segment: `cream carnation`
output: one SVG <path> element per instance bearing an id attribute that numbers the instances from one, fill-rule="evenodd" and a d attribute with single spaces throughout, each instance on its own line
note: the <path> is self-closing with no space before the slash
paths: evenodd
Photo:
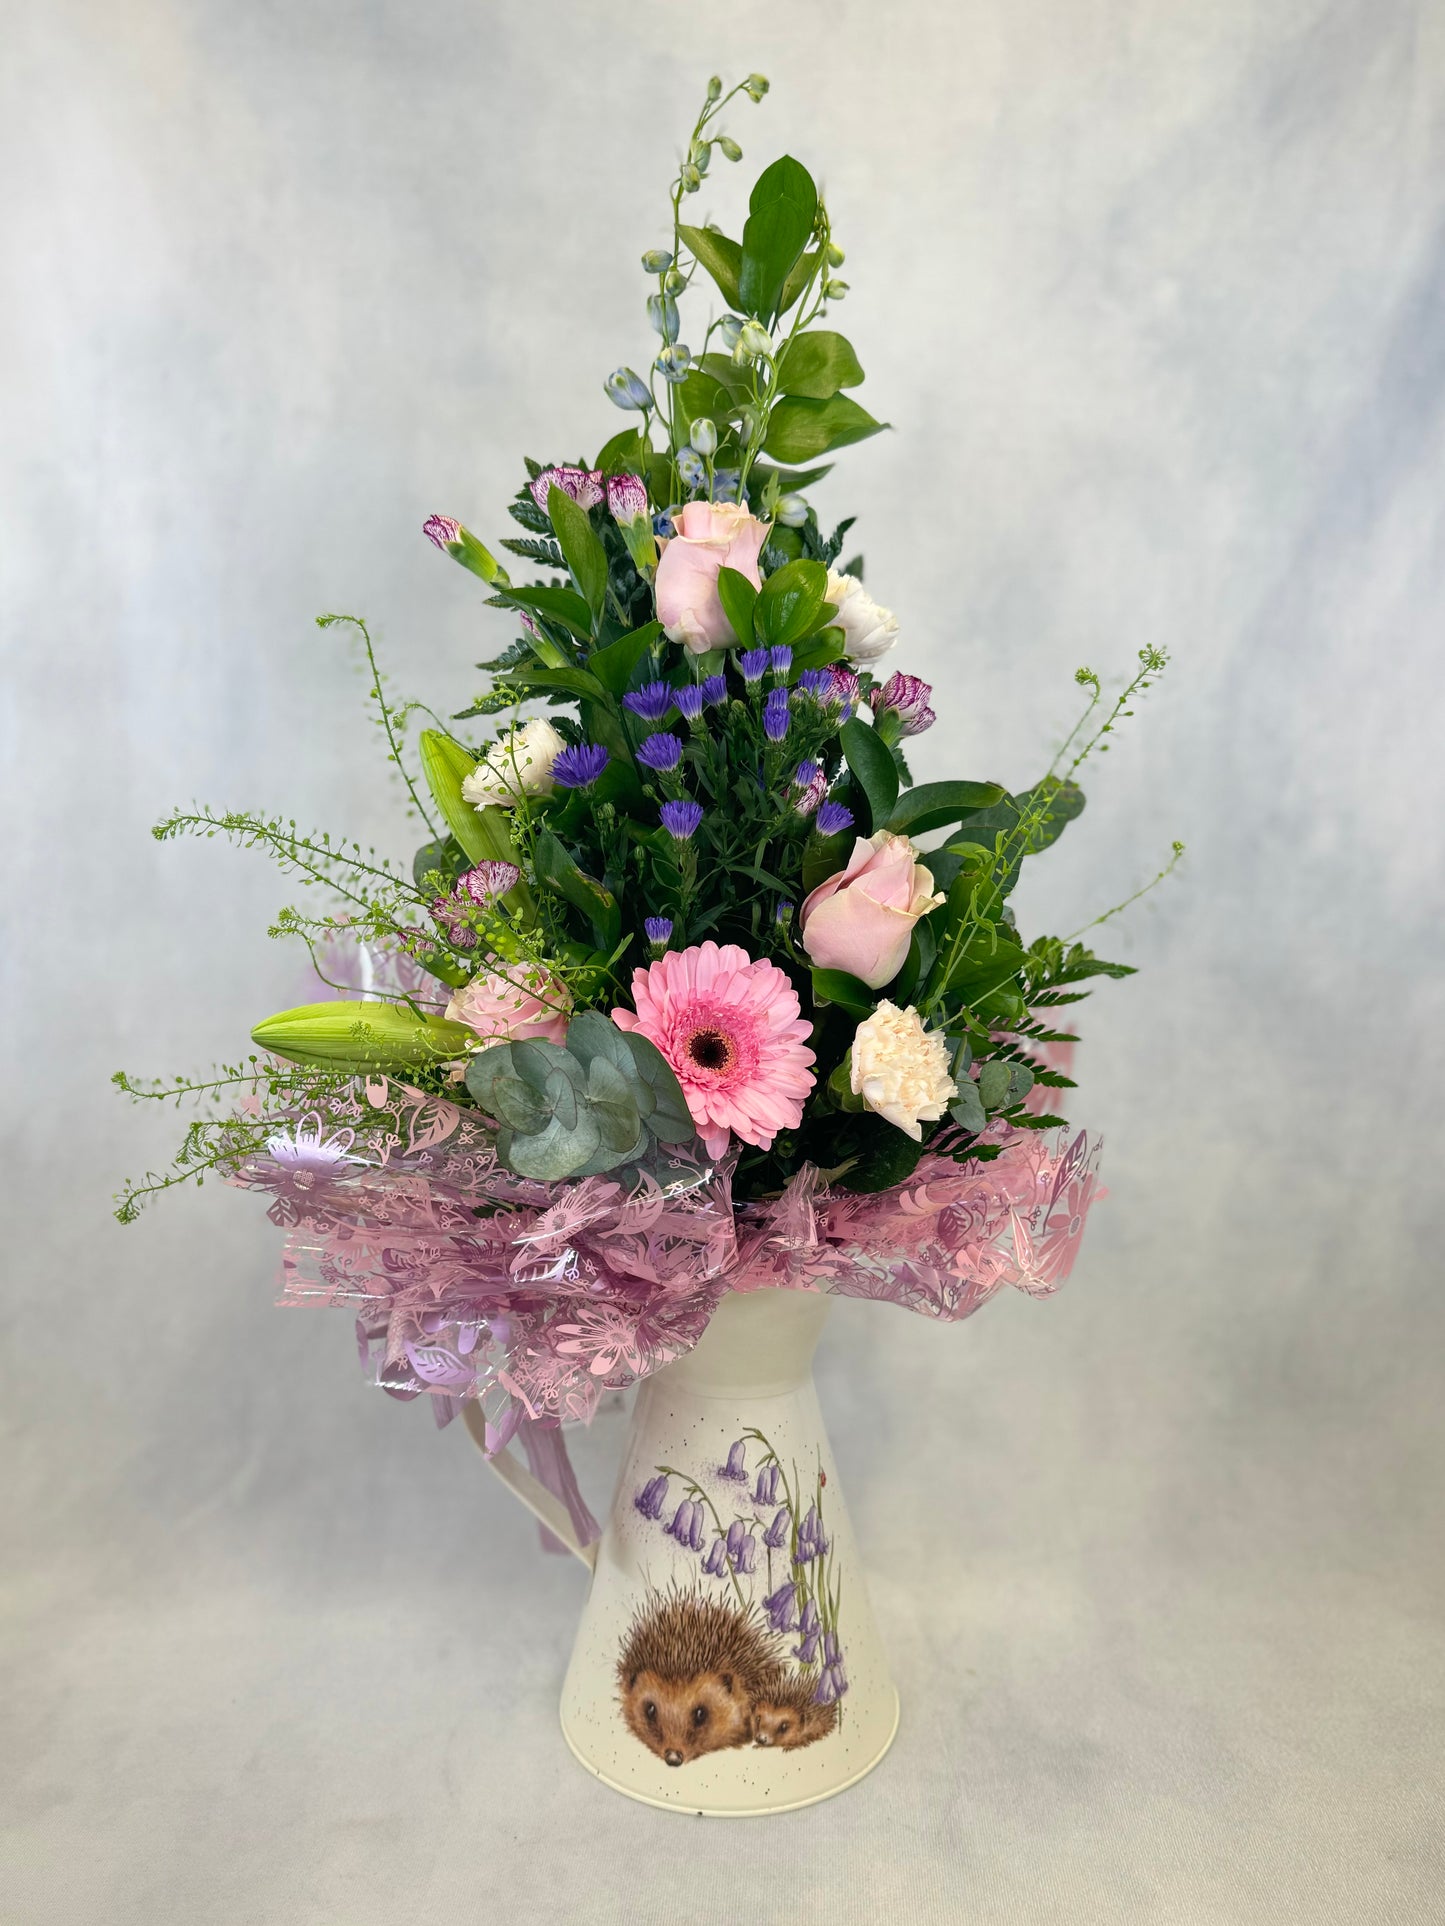
<path id="1" fill-rule="evenodd" d="M 851 1052 L 851 1089 L 871 1109 L 916 1140 L 921 1142 L 921 1121 L 939 1121 L 958 1089 L 948 1071 L 949 1051 L 943 1033 L 926 1030 L 914 1007 L 901 1010 L 884 999 L 856 1031 Z"/>
<path id="2" fill-rule="evenodd" d="M 843 648 L 849 659 L 860 664 L 874 661 L 891 649 L 899 638 L 897 617 L 873 599 L 858 578 L 829 569 L 826 599 L 837 611 L 836 622 L 844 631 Z"/>
<path id="3" fill-rule="evenodd" d="M 553 763 L 566 745 L 552 724 L 544 718 L 535 718 L 510 730 L 491 745 L 484 758 L 464 780 L 461 791 L 465 800 L 480 809 L 490 805 L 511 806 L 521 794 L 549 795 L 553 787 Z"/>

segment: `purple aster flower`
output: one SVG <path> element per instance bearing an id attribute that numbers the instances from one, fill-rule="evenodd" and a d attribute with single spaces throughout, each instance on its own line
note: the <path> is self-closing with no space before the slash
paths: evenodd
<path id="1" fill-rule="evenodd" d="M 623 697 L 624 706 L 635 715 L 650 722 L 660 721 L 672 708 L 674 701 L 674 693 L 670 685 L 664 681 L 655 680 Z"/>
<path id="2" fill-rule="evenodd" d="M 705 703 L 711 706 L 721 705 L 727 698 L 727 688 L 726 677 L 720 673 L 706 677 L 701 685 Z"/>
<path id="3" fill-rule="evenodd" d="M 660 1518 L 666 1500 L 668 1480 L 664 1474 L 652 1479 L 635 1494 L 634 1506 L 643 1516 L 655 1520 Z"/>
<path id="4" fill-rule="evenodd" d="M 777 1501 L 777 1492 L 780 1475 L 780 1467 L 774 1463 L 765 1466 L 759 1470 L 754 1493 L 754 1503 L 758 1505 L 774 1505 Z"/>
<path id="5" fill-rule="evenodd" d="M 788 1542 L 791 1524 L 790 1513 L 785 1505 L 778 1509 L 772 1522 L 764 1535 L 764 1543 L 771 1550 L 780 1549 Z M 761 1500 L 758 1502 L 771 1502 L 771 1500 Z"/>
<path id="6" fill-rule="evenodd" d="M 797 679 L 797 688 L 821 703 L 826 701 L 831 685 L 831 676 L 827 670 L 806 670 L 801 672 Z"/>
<path id="7" fill-rule="evenodd" d="M 739 667 L 746 683 L 751 686 L 761 680 L 768 666 L 768 650 L 761 648 L 753 648 L 743 652 L 739 659 Z"/>
<path id="8" fill-rule="evenodd" d="M 785 932 L 790 925 L 797 905 L 790 899 L 780 898 L 775 908 L 774 919 L 777 926 Z"/>
<path id="9" fill-rule="evenodd" d="M 705 1516 L 702 1504 L 685 1499 L 678 1505 L 671 1524 L 666 1527 L 667 1533 L 683 1546 L 695 1552 L 702 1551 L 704 1532 Z"/>
<path id="10" fill-rule="evenodd" d="M 565 749 L 558 754 L 552 765 L 553 782 L 564 788 L 580 790 L 588 788 L 598 779 L 610 760 L 608 751 L 600 745 L 585 744 Z"/>
<path id="11" fill-rule="evenodd" d="M 563 465 L 545 468 L 529 484 L 530 492 L 538 508 L 546 513 L 550 486 L 554 485 L 584 509 L 590 509 L 604 499 L 603 477 L 600 471 L 589 471 L 576 467 Z"/>
<path id="12" fill-rule="evenodd" d="M 775 645 L 769 651 L 769 664 L 775 674 L 786 675 L 791 668 L 793 651 L 789 645 Z"/>
<path id="13" fill-rule="evenodd" d="M 729 1449 L 726 1464 L 718 1468 L 718 1474 L 723 1478 L 734 1482 L 747 1483 L 747 1475 L 744 1461 L 745 1453 L 745 1441 L 740 1439 L 734 1442 Z"/>
<path id="14" fill-rule="evenodd" d="M 930 704 L 932 687 L 920 678 L 896 671 L 883 686 L 873 691 L 869 699 L 875 718 L 880 719 L 888 712 L 897 718 L 900 735 L 905 738 L 920 734 L 933 725 L 937 718 Z"/>
<path id="15" fill-rule="evenodd" d="M 644 929 L 655 957 L 660 956 L 666 949 L 674 928 L 673 921 L 665 917 L 647 917 L 644 922 Z"/>
<path id="16" fill-rule="evenodd" d="M 701 717 L 704 701 L 702 686 L 695 684 L 685 684 L 673 691 L 673 699 L 677 708 L 684 718 L 690 722 L 695 722 Z"/>
<path id="17" fill-rule="evenodd" d="M 727 1547 L 724 1540 L 720 1537 L 714 1540 L 704 1564 L 703 1569 L 707 1575 L 716 1577 L 728 1575 Z"/>
<path id="18" fill-rule="evenodd" d="M 734 1520 L 729 1527 L 726 1541 L 727 1553 L 735 1571 L 748 1576 L 756 1569 L 756 1541 L 741 1520 Z"/>
<path id="19" fill-rule="evenodd" d="M 800 1646 L 794 1650 L 793 1656 L 803 1663 L 808 1664 L 815 1662 L 821 1635 L 821 1622 L 814 1602 L 810 1597 L 806 1602 L 797 1626 L 800 1637 Z"/>
<path id="20" fill-rule="evenodd" d="M 690 840 L 700 825 L 704 813 L 701 805 L 693 801 L 671 801 L 663 804 L 660 811 L 661 824 L 675 840 L 682 842 Z"/>
<path id="21" fill-rule="evenodd" d="M 824 836 L 833 836 L 843 833 L 855 823 L 852 813 L 846 806 L 829 800 L 818 808 L 816 822 L 818 832 Z"/>
<path id="22" fill-rule="evenodd" d="M 670 733 L 664 732 L 651 735 L 641 744 L 636 753 L 637 761 L 650 770 L 657 772 L 671 771 L 676 768 L 681 757 L 683 746 L 679 738 Z"/>
<path id="23" fill-rule="evenodd" d="M 446 551 L 450 545 L 459 542 L 461 534 L 461 525 L 455 519 L 438 515 L 431 515 L 423 525 L 423 532 L 439 549 Z"/>
<path id="24" fill-rule="evenodd" d="M 765 733 L 770 741 L 778 743 L 787 736 L 789 724 L 789 691 L 784 687 L 776 687 L 768 694 L 764 706 L 763 720 Z"/>
<path id="25" fill-rule="evenodd" d="M 773 1632 L 788 1632 L 797 1629 L 799 1624 L 795 1584 L 790 1578 L 763 1602 Z"/>
<path id="26" fill-rule="evenodd" d="M 799 764 L 793 779 L 795 791 L 793 802 L 796 813 L 803 818 L 812 815 L 827 798 L 827 781 L 822 769 L 815 761 L 805 761 Z"/>

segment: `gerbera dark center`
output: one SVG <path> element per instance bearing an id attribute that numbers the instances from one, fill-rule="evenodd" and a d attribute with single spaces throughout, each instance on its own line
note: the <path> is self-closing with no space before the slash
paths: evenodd
<path id="1" fill-rule="evenodd" d="M 728 1070 L 736 1056 L 736 1050 L 732 1040 L 726 1033 L 715 1027 L 705 1027 L 696 1031 L 689 1037 L 686 1048 L 689 1058 L 700 1068 L 712 1071 Z"/>

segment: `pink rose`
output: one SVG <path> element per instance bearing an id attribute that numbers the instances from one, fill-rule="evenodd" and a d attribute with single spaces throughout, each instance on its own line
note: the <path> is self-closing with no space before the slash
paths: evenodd
<path id="1" fill-rule="evenodd" d="M 915 922 L 946 899 L 933 891 L 933 874 L 915 860 L 917 853 L 908 838 L 881 830 L 868 839 L 858 838 L 846 868 L 819 885 L 804 899 L 799 918 L 802 944 L 816 967 L 845 971 L 875 990 L 890 982 L 906 959 Z"/>
<path id="2" fill-rule="evenodd" d="M 565 1041 L 571 1002 L 570 992 L 541 966 L 533 964 L 504 965 L 495 957 L 490 957 L 489 964 L 471 983 L 453 993 L 445 1013 L 447 1018 L 473 1029 L 486 1043 L 540 1039 L 559 1044 Z"/>
<path id="3" fill-rule="evenodd" d="M 656 613 L 671 641 L 681 642 L 696 655 L 735 640 L 718 596 L 717 580 L 720 567 L 734 568 L 756 586 L 761 587 L 758 557 L 772 525 L 753 517 L 743 505 L 689 502 L 673 519 L 676 533 L 664 544 L 655 579 Z"/>

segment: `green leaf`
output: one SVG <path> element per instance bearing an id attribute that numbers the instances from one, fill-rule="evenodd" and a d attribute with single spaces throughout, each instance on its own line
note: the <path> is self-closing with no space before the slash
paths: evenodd
<path id="1" fill-rule="evenodd" d="M 847 765 L 867 800 L 870 816 L 869 831 L 878 829 L 887 823 L 898 798 L 899 786 L 898 771 L 890 750 L 872 726 L 855 718 L 844 723 L 838 734 Z"/>
<path id="2" fill-rule="evenodd" d="M 984 926 L 969 939 L 948 980 L 947 993 L 950 1000 L 971 1007 L 1012 982 L 1024 965 L 1025 953 L 1018 945 L 997 937 L 992 926 Z"/>
<path id="3" fill-rule="evenodd" d="M 887 823 L 891 831 L 912 836 L 959 821 L 970 815 L 995 805 L 1007 795 L 999 784 L 960 781 L 920 784 L 902 794 Z"/>
<path id="4" fill-rule="evenodd" d="M 724 565 L 718 572 L 718 594 L 724 611 L 738 641 L 746 646 L 751 644 L 754 633 L 754 612 L 760 591 L 742 573 Z"/>
<path id="5" fill-rule="evenodd" d="M 860 980 L 848 973 L 836 970 L 814 968 L 811 973 L 814 1003 L 832 1003 L 861 1018 L 871 1016 L 878 1000 L 876 993 Z"/>
<path id="6" fill-rule="evenodd" d="M 915 924 L 907 957 L 890 991 L 890 1000 L 900 1007 L 905 1007 L 912 1003 L 918 984 L 927 977 L 936 956 L 936 939 L 928 918 L 923 918 Z"/>
<path id="7" fill-rule="evenodd" d="M 805 844 L 801 879 L 804 892 L 809 893 L 829 877 L 845 867 L 852 847 L 852 839 L 842 835 L 823 838 L 814 831 Z"/>
<path id="8" fill-rule="evenodd" d="M 794 647 L 790 677 L 794 682 L 804 670 L 821 668 L 832 663 L 847 660 L 842 628 L 828 626 L 811 636 L 802 644 Z"/>
<path id="9" fill-rule="evenodd" d="M 639 1075 L 653 1095 L 653 1107 L 648 1117 L 648 1127 L 661 1144 L 689 1142 L 697 1131 L 680 1085 L 671 1067 L 654 1044 L 638 1031 L 622 1033 Z"/>
<path id="10" fill-rule="evenodd" d="M 703 417 L 719 422 L 734 404 L 729 390 L 710 374 L 693 369 L 681 383 L 673 385 L 672 392 L 679 420 L 690 431 L 692 422 Z"/>
<path id="11" fill-rule="evenodd" d="M 537 883 L 553 890 L 581 911 L 591 922 L 599 948 L 608 951 L 617 943 L 621 930 L 621 913 L 613 896 L 603 885 L 585 874 L 551 830 L 545 828 L 538 834 L 534 847 L 534 866 Z"/>
<path id="12" fill-rule="evenodd" d="M 747 368 L 734 363 L 730 355 L 707 351 L 700 357 L 699 368 L 712 377 L 730 396 L 734 404 L 751 404 L 753 400 L 752 376 Z"/>
<path id="13" fill-rule="evenodd" d="M 554 483 L 548 490 L 547 512 L 569 568 L 591 615 L 594 633 L 605 605 L 608 576 L 608 567 L 605 549 L 585 510 Z"/>
<path id="14" fill-rule="evenodd" d="M 956 1099 L 950 1106 L 950 1117 L 965 1131 L 976 1134 L 986 1128 L 987 1118 L 979 1094 L 977 1085 L 971 1077 L 964 1076 L 959 1083 Z"/>
<path id="15" fill-rule="evenodd" d="M 335 1002 L 300 1006 L 265 1019 L 252 1030 L 252 1040 L 262 1049 L 299 1064 L 373 1071 L 384 1074 L 412 1073 L 464 1054 L 476 1035 L 465 1026 L 431 1015 L 418 1015 L 407 1005 L 378 1002 Z"/>
<path id="16" fill-rule="evenodd" d="M 1076 784 L 1063 782 L 1058 777 L 1047 777 L 1030 789 L 1017 795 L 1015 799 L 1021 814 L 1030 814 L 1037 805 L 1047 806 L 1048 813 L 1043 822 L 1032 830 L 1027 853 L 1036 854 L 1049 847 L 1061 836 L 1065 828 L 1083 812 L 1085 801 L 1083 793 Z"/>
<path id="17" fill-rule="evenodd" d="M 790 272 L 784 284 L 778 307 L 779 315 L 786 313 L 799 298 L 808 284 L 820 260 L 822 248 L 814 248 L 803 254 Z"/>
<path id="18" fill-rule="evenodd" d="M 741 261 L 737 279 L 737 302 L 741 309 L 770 324 L 779 307 L 785 284 L 811 237 L 817 213 L 817 188 L 806 168 L 790 156 L 783 156 L 762 172 L 750 195 L 749 214 L 743 233 Z"/>
<path id="19" fill-rule="evenodd" d="M 800 559 L 787 564 L 767 579 L 758 598 L 754 623 L 760 640 L 770 645 L 793 644 L 811 632 L 824 605 L 827 586 L 827 570 L 820 562 Z"/>
<path id="20" fill-rule="evenodd" d="M 868 1194 L 891 1188 L 904 1181 L 913 1171 L 923 1153 L 923 1145 L 881 1117 L 871 1116 L 859 1122 L 866 1128 L 865 1148 L 857 1163 L 838 1180 L 840 1187 L 851 1192 Z"/>
<path id="21" fill-rule="evenodd" d="M 713 229 L 679 225 L 680 236 L 694 255 L 715 281 L 729 307 L 736 309 L 740 307 L 739 279 L 743 255 L 742 245 Z"/>
<path id="22" fill-rule="evenodd" d="M 609 439 L 598 454 L 595 466 L 604 476 L 628 473 L 644 477 L 650 446 L 641 430 L 626 429 Z"/>
<path id="23" fill-rule="evenodd" d="M 630 688 L 640 663 L 661 634 L 661 624 L 653 621 L 625 635 L 603 648 L 596 650 L 588 657 L 587 672 L 612 695 L 620 697 Z"/>
<path id="24" fill-rule="evenodd" d="M 827 451 L 866 439 L 886 427 L 847 395 L 837 394 L 823 401 L 791 396 L 777 403 L 771 411 L 763 449 L 773 460 L 786 464 L 812 461 Z"/>
<path id="25" fill-rule="evenodd" d="M 864 380 L 864 372 L 850 343 L 840 334 L 825 329 L 795 335 L 786 345 L 778 361 L 778 386 L 782 394 L 825 401 L 843 388 L 857 385 Z"/>
<path id="26" fill-rule="evenodd" d="M 564 692 L 582 699 L 600 699 L 606 693 L 602 684 L 590 671 L 578 668 L 534 669 L 525 667 L 505 672 L 504 679 L 507 684 L 518 689 L 535 689 L 551 692 Z"/>
<path id="27" fill-rule="evenodd" d="M 779 494 L 803 491 L 832 473 L 832 464 L 826 463 L 805 469 L 780 468 L 763 462 L 754 463 L 752 478 L 762 485 L 775 478 Z"/>
<path id="28" fill-rule="evenodd" d="M 555 622 L 584 641 L 590 641 L 592 636 L 591 614 L 587 602 L 573 590 L 549 585 L 509 588 L 494 599 L 498 605 L 521 608 Z"/>

